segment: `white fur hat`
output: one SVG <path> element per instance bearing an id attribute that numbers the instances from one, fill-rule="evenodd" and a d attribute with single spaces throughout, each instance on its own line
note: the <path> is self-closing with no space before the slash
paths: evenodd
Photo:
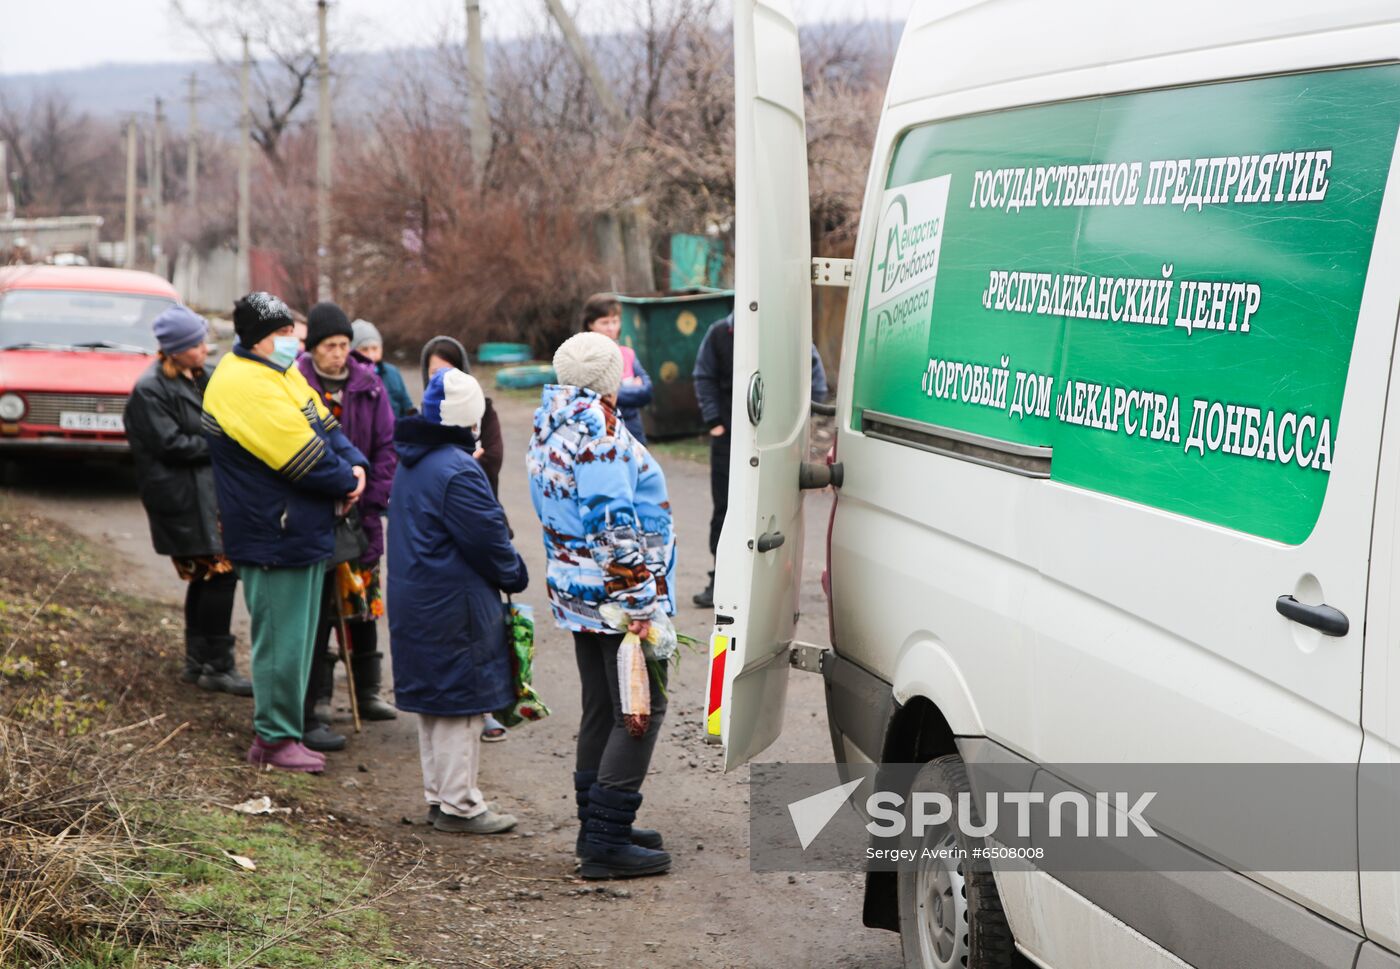
<path id="1" fill-rule="evenodd" d="M 620 386 L 623 366 L 620 350 L 614 341 L 601 333 L 586 332 L 576 334 L 565 341 L 556 351 L 553 358 L 553 364 L 559 384 L 592 390 L 603 396 L 616 394 Z"/>
<path id="2" fill-rule="evenodd" d="M 471 428 L 478 424 L 483 417 L 486 405 L 484 392 L 476 378 L 452 367 L 445 374 L 443 380 L 444 396 L 441 405 L 441 424 Z"/>

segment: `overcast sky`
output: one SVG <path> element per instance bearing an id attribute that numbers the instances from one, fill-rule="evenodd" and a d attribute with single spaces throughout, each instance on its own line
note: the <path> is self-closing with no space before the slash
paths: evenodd
<path id="1" fill-rule="evenodd" d="M 0 0 L 0 75 L 56 71 L 108 63 L 176 62 L 205 59 L 206 54 L 199 42 L 171 15 L 169 0 Z M 332 30 L 342 21 L 360 41 L 359 49 L 375 49 L 434 44 L 448 31 L 461 35 L 464 17 L 462 0 L 332 0 Z M 803 22 L 839 19 L 904 19 L 914 0 L 792 0 Z M 488 39 L 516 36 L 536 30 L 545 9 L 544 0 L 482 0 L 484 30 Z M 581 28 L 587 32 L 605 30 L 627 21 L 638 0 L 572 0 L 567 5 L 577 10 Z M 198 10 L 210 0 L 187 0 L 191 8 Z M 287 4 L 302 2 L 312 5 L 315 0 L 286 0 Z"/>

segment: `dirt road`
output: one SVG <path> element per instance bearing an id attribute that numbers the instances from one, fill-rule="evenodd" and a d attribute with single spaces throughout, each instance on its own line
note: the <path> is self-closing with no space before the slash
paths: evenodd
<path id="1" fill-rule="evenodd" d="M 752 874 L 748 859 L 747 769 L 722 773 L 719 749 L 701 740 L 705 660 L 687 653 L 673 682 L 672 701 L 639 821 L 662 829 L 676 865 L 667 877 L 613 883 L 604 891 L 573 879 L 574 803 L 570 776 L 579 707 L 571 640 L 550 624 L 544 596 L 543 554 L 522 468 L 532 405 L 517 397 L 496 396 L 509 454 L 502 476 L 502 498 L 533 580 L 525 597 L 537 614 L 537 686 L 554 712 L 548 720 L 514 730 L 507 742 L 486 746 L 481 787 L 498 806 L 522 819 L 517 834 L 494 838 L 453 837 L 402 822 L 424 813 L 413 716 L 367 727 L 313 784 L 341 839 L 365 853 L 387 844 L 380 869 L 391 879 L 422 859 L 408 890 L 383 903 L 405 955 L 443 966 L 800 967 L 886 969 L 901 964 L 896 936 L 861 926 L 861 879 L 856 875 Z M 147 527 L 128 474 L 105 467 L 23 468 L 8 490 L 22 506 L 64 521 L 122 553 L 131 567 L 113 580 L 133 591 L 175 601 L 184 593 L 167 561 L 150 551 Z M 691 460 L 665 461 L 678 532 L 682 605 L 677 627 L 702 639 L 708 635 L 708 614 L 688 605 L 709 567 L 706 540 L 709 505 L 707 467 Z M 826 762 L 831 756 L 820 678 L 795 672 L 791 684 L 785 734 L 761 760 Z M 829 498 L 813 494 L 808 501 L 807 578 L 800 638 L 825 643 L 825 606 L 817 586 Z M 208 742 L 238 756 L 248 739 L 211 735 Z"/>

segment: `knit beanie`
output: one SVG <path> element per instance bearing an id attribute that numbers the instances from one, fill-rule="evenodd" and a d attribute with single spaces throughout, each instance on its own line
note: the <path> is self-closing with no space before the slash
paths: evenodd
<path id="1" fill-rule="evenodd" d="M 348 340 L 353 339 L 353 329 L 345 312 L 335 302 L 323 301 L 314 305 L 309 312 L 307 318 L 307 333 L 304 346 L 308 352 L 322 341 L 333 336 L 345 336 Z"/>
<path id="2" fill-rule="evenodd" d="M 357 319 L 351 323 L 352 331 L 351 350 L 357 350 L 366 344 L 376 343 L 382 346 L 383 342 L 380 332 L 375 325 L 368 321 L 361 319 Z"/>
<path id="3" fill-rule="evenodd" d="M 233 316 L 234 328 L 241 346 L 250 350 L 255 345 L 274 332 L 293 323 L 291 311 L 281 299 L 265 291 L 255 291 L 246 295 L 235 303 Z"/>
<path id="4" fill-rule="evenodd" d="M 592 390 L 603 396 L 614 395 L 620 387 L 623 365 L 620 350 L 614 341 L 601 333 L 585 332 L 573 335 L 557 349 L 553 358 L 553 364 L 559 384 Z"/>
<path id="5" fill-rule="evenodd" d="M 207 325 L 204 319 L 182 304 L 175 304 L 163 311 L 153 322 L 153 331 L 161 351 L 168 355 L 177 354 L 196 347 L 207 339 Z"/>
<path id="6" fill-rule="evenodd" d="M 483 389 L 475 377 L 453 368 L 442 372 L 443 399 L 440 406 L 440 417 L 442 425 L 474 428 L 481 420 L 485 412 L 486 400 Z"/>
<path id="7" fill-rule="evenodd" d="M 452 368 L 445 368 L 440 370 L 428 381 L 423 394 L 420 412 L 422 416 L 431 423 L 438 424 L 442 423 L 441 408 L 445 393 L 443 383 L 446 375 Z"/>

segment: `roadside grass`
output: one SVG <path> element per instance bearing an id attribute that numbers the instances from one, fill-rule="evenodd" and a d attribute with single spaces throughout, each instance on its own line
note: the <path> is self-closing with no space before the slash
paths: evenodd
<path id="1" fill-rule="evenodd" d="M 377 904 L 403 885 L 384 886 L 374 856 L 351 855 L 323 830 L 310 777 L 260 773 L 230 761 L 228 737 L 247 734 L 247 706 L 192 696 L 172 675 L 183 648 L 181 618 L 174 607 L 114 592 L 109 575 L 119 565 L 103 549 L 46 520 L 19 512 L 0 494 L 0 800 L 0 966 L 77 969 L 142 969 L 173 966 L 208 969 L 278 969 L 315 966 L 336 969 L 418 964 L 398 957 Z M 289 811 L 276 816 L 250 816 L 229 809 L 249 796 L 249 785 Z"/>
<path id="2" fill-rule="evenodd" d="M 272 969 L 313 966 L 342 969 L 413 963 L 396 958 L 384 916 L 372 907 L 382 893 L 374 889 L 372 869 L 358 859 L 337 856 L 295 824 L 238 814 L 217 806 L 191 805 L 155 811 L 156 824 L 187 839 L 150 851 L 148 878 L 158 884 L 162 902 L 186 924 L 200 926 L 179 949 L 180 965 L 219 967 L 257 966 Z M 242 857 L 256 866 L 256 871 L 247 871 L 229 856 Z"/>

